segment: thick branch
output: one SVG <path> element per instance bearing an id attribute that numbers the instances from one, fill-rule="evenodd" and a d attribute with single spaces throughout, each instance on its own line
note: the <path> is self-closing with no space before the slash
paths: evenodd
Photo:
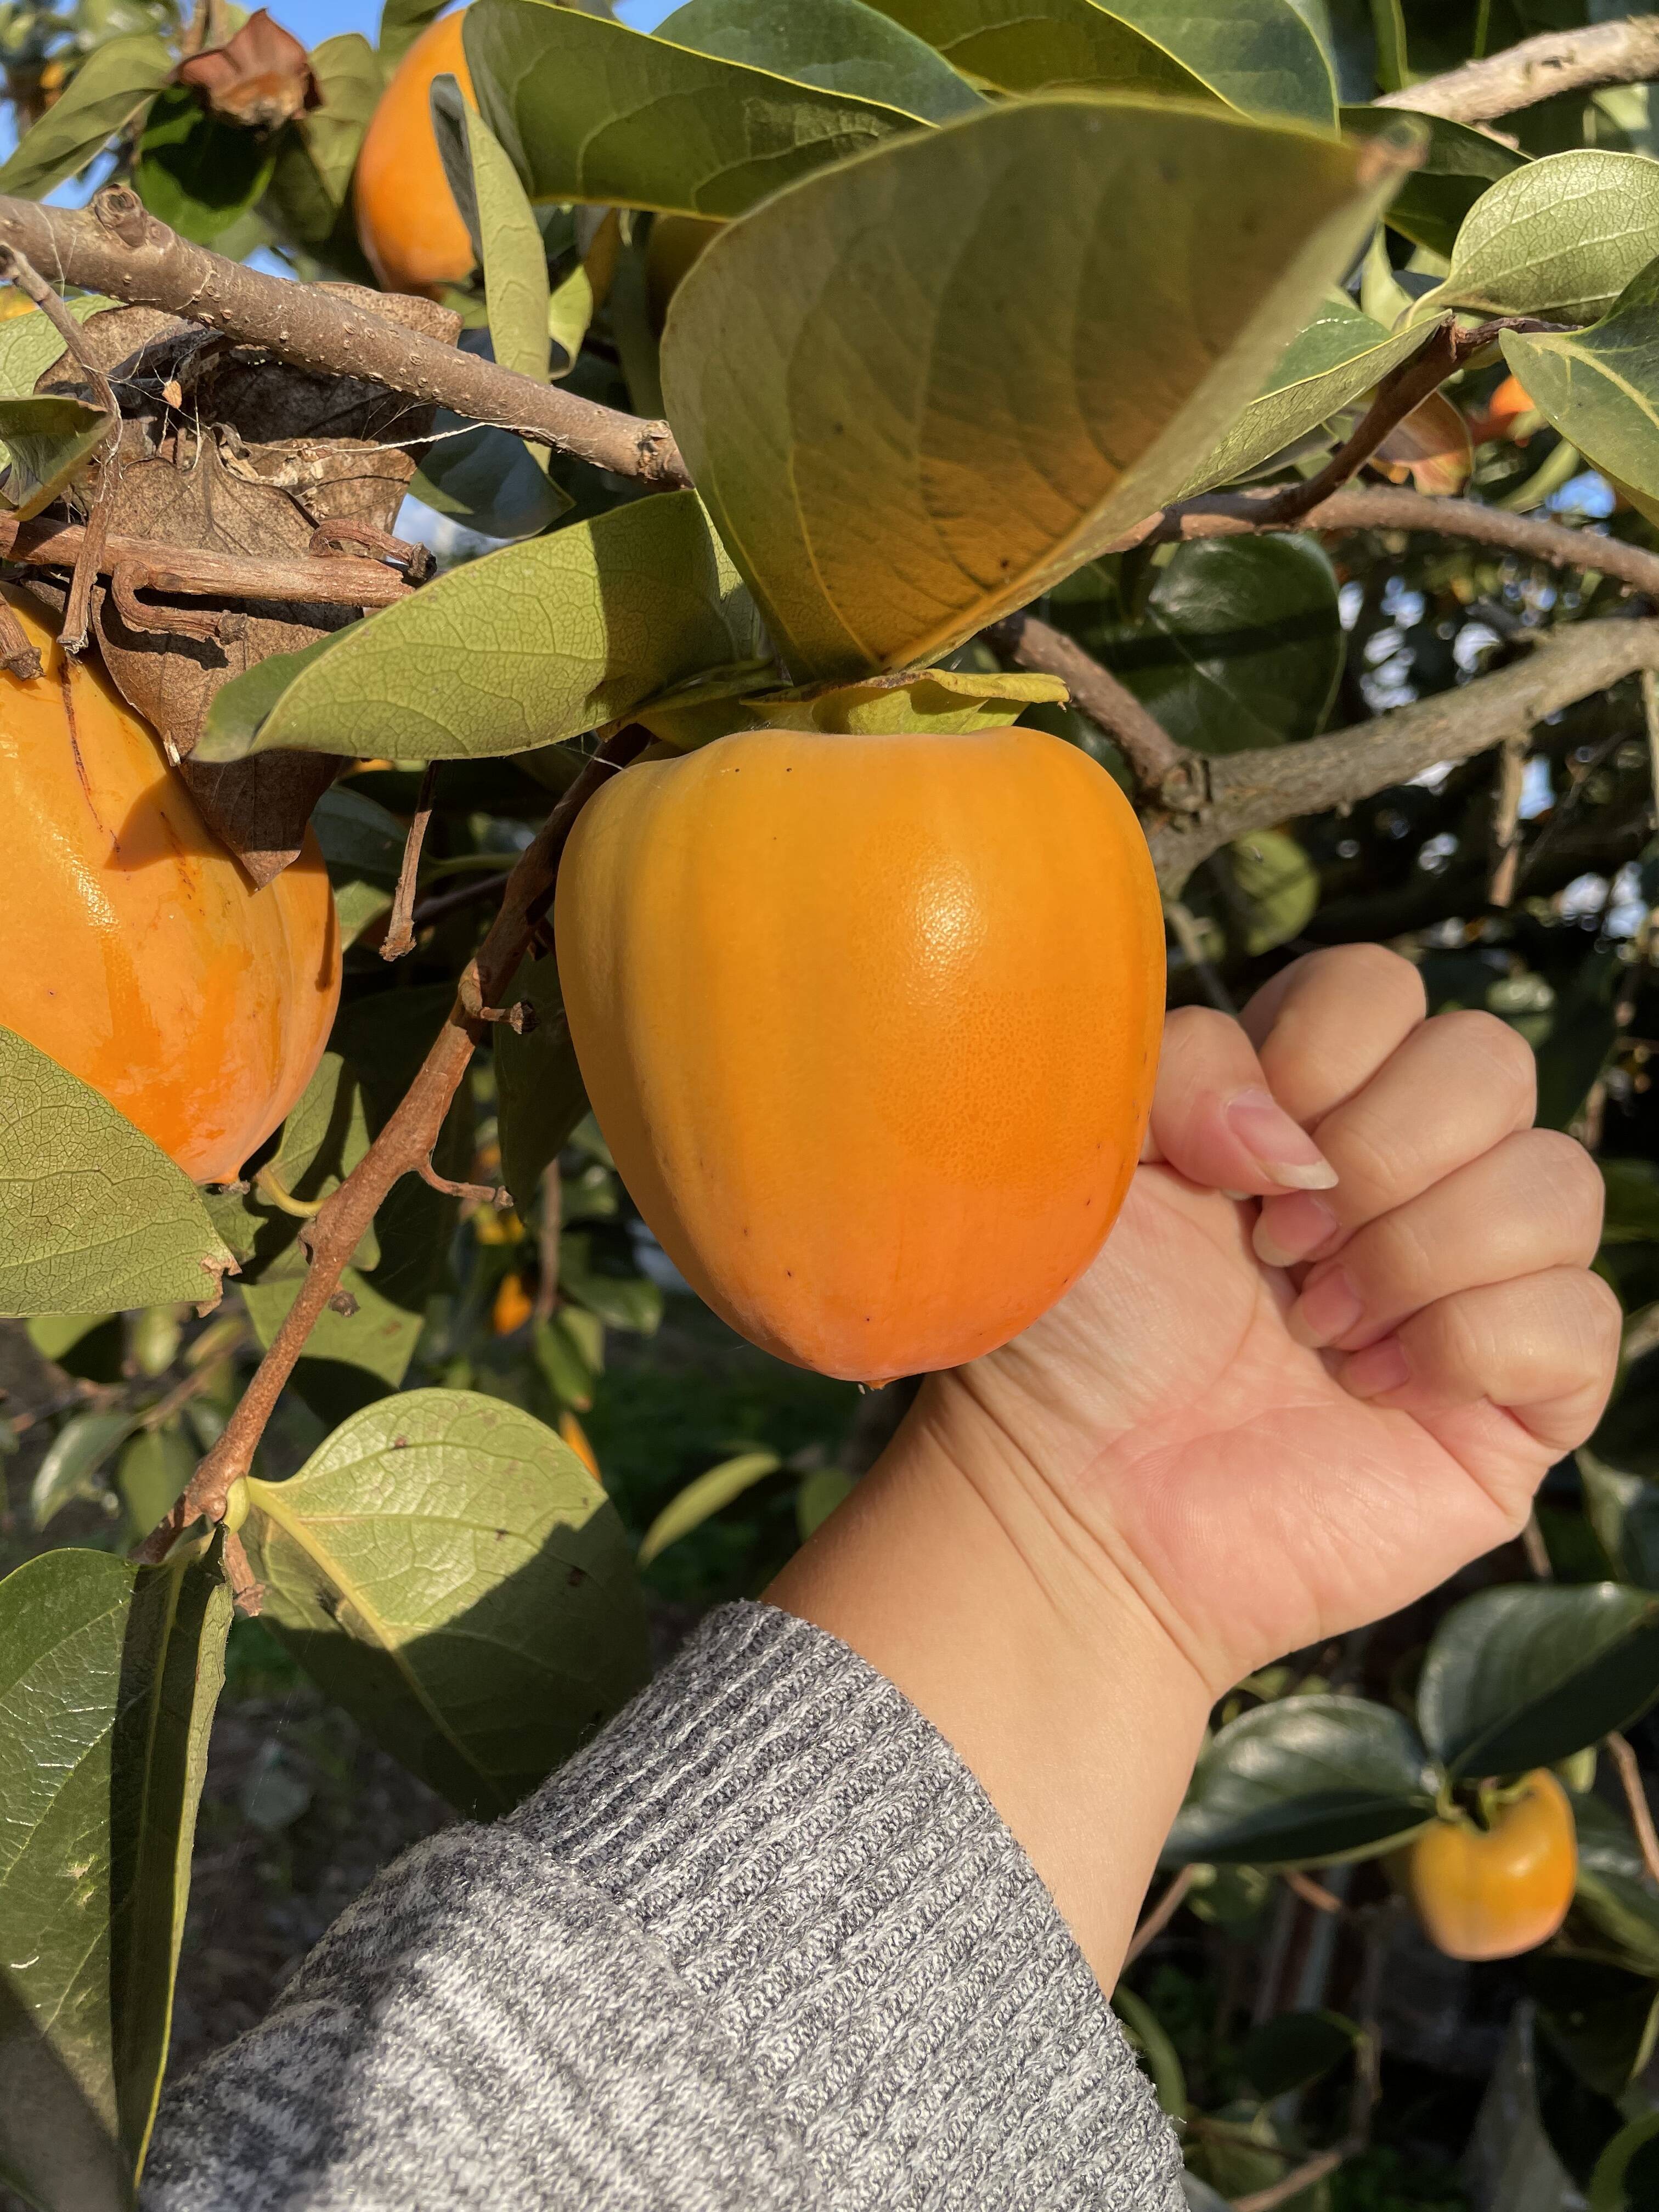
<path id="1" fill-rule="evenodd" d="M 1659 18 L 1649 15 L 1529 39 L 1485 59 L 1382 96 L 1376 106 L 1401 107 L 1475 125 L 1507 115 L 1561 93 L 1644 82 L 1659 76 Z"/>
<path id="2" fill-rule="evenodd" d="M 230 1486 L 250 1469 L 255 1449 L 315 1323 L 337 1292 L 343 1271 L 390 1190 L 404 1174 L 426 1171 L 450 1106 L 483 1034 L 482 1020 L 468 1007 L 502 999 L 530 945 L 534 914 L 550 897 L 565 843 L 581 807 L 610 776 L 643 750 L 649 734 L 635 725 L 616 735 L 590 760 L 514 868 L 500 911 L 464 979 L 457 1001 L 417 1076 L 359 1164 L 321 1207 L 304 1236 L 310 1263 L 298 1295 L 218 1442 L 199 1465 L 185 1492 L 138 1550 L 142 1560 L 161 1560 L 179 1533 L 198 1518 L 222 1519 Z"/>
<path id="3" fill-rule="evenodd" d="M 170 545 L 154 540 L 110 533 L 97 551 L 97 568 L 103 573 L 125 569 L 134 587 L 206 597 L 369 607 L 386 606 L 408 595 L 410 587 L 399 573 L 382 562 L 344 556 L 314 556 L 307 560 L 264 560 Z M 0 557 L 28 567 L 74 568 L 87 537 L 82 526 L 46 520 L 17 525 L 9 518 L 0 518 Z"/>
<path id="4" fill-rule="evenodd" d="M 1163 787 L 1173 775 L 1185 790 L 1190 755 L 1172 739 L 1132 692 L 1065 634 L 1029 613 L 1016 613 L 988 627 L 985 634 L 991 644 L 1024 668 L 1059 677 L 1068 687 L 1074 704 L 1120 745 L 1145 791 L 1172 803 Z"/>
<path id="5" fill-rule="evenodd" d="M 1538 645 L 1522 661 L 1469 684 L 1320 739 L 1218 757 L 1210 762 L 1210 799 L 1198 812 L 1176 817 L 1152 832 L 1149 842 L 1162 884 L 1176 890 L 1200 861 L 1223 845 L 1253 830 L 1353 802 L 1407 781 L 1437 763 L 1462 760 L 1523 732 L 1548 715 L 1635 672 L 1659 667 L 1659 620 L 1610 619 L 1567 627 Z"/>
<path id="6" fill-rule="evenodd" d="M 605 469 L 661 487 L 685 486 L 690 480 L 667 424 L 620 413 L 397 325 L 345 295 L 261 273 L 183 240 L 149 214 L 130 189 L 109 185 L 84 210 L 61 209 L 0 197 L 0 244 L 21 252 L 58 280 L 210 325 L 292 364 L 323 374 L 368 380 L 414 398 L 445 406 L 472 421 L 495 424 Z"/>

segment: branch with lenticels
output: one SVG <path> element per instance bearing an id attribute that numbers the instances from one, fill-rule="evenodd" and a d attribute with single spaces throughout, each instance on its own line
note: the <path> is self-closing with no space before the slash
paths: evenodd
<path id="1" fill-rule="evenodd" d="M 1383 95 L 1375 105 L 1401 107 L 1471 125 L 1494 120 L 1563 93 L 1646 82 L 1659 76 L 1659 17 L 1649 15 L 1578 29 L 1540 35 L 1453 70 Z"/>

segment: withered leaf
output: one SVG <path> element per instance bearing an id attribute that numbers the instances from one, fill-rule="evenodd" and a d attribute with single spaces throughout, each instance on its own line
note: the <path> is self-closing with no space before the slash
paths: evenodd
<path id="1" fill-rule="evenodd" d="M 175 72 L 175 81 L 195 90 L 212 113 L 251 130 L 270 131 L 318 105 L 320 96 L 305 47 L 262 9 L 257 10 L 225 45 L 196 55 L 181 63 Z"/>

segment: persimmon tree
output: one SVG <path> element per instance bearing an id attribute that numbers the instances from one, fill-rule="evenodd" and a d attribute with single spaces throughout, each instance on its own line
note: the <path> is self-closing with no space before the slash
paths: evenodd
<path id="1" fill-rule="evenodd" d="M 1231 1006 L 1297 949 L 1380 936 L 1420 960 L 1432 1002 L 1499 1012 L 1537 1048 L 1542 1115 L 1601 1151 L 1610 1204 L 1603 1266 L 1631 1315 L 1622 1389 L 1593 1448 L 1553 1477 L 1526 1554 L 1435 1605 L 1402 1674 L 1355 1642 L 1239 1686 L 1173 1831 L 1147 1943 L 1184 1907 L 1258 1931 L 1273 1901 L 1343 1917 L 1359 1956 L 1346 2014 L 1284 2013 L 1204 2107 L 1133 1974 L 1119 1996 L 1206 2187 L 1261 2211 L 1317 2187 L 1364 2143 L 1377 2094 L 1376 1982 L 1397 1914 L 1373 1860 L 1422 1894 L 1447 1853 L 1478 1858 L 1566 1787 L 1557 1864 L 1509 1928 L 1536 1969 L 1540 2051 L 1579 2100 L 1557 2146 L 1599 2204 L 1637 2203 L 1655 2124 L 1639 2090 L 1659 2004 L 1659 1849 L 1627 1729 L 1659 1693 L 1659 1186 L 1650 1093 L 1659 665 L 1659 20 L 1579 21 L 1599 9 L 1243 0 L 1200 14 L 1168 0 L 688 0 L 652 34 L 551 0 L 477 0 L 422 75 L 416 44 L 437 10 L 388 0 L 378 47 L 351 33 L 316 47 L 205 0 L 192 17 L 9 11 L 2 34 L 19 143 L 0 171 L 2 441 L 1 705 L 80 655 L 155 732 L 212 839 L 259 898 L 319 845 L 346 952 L 341 1010 L 303 1097 L 230 1180 L 202 1186 L 29 1032 L 26 975 L 0 1042 L 0 1298 L 63 1381 L 31 1504 L 37 1527 L 88 1493 L 110 1504 L 104 1540 L 40 1553 L 0 1584 L 0 2174 L 52 2212 L 130 2202 L 160 2092 L 205 1753 L 234 1611 L 257 1613 L 362 1726 L 465 1814 L 510 1808 L 644 1678 L 644 1563 L 777 1470 L 765 1452 L 723 1463 L 633 1540 L 575 1427 L 612 1328 L 649 1329 L 661 1299 L 612 1230 L 622 1200 L 564 1022 L 550 917 L 565 841 L 590 797 L 637 762 L 752 730 L 965 735 L 1024 720 L 1085 749 L 1133 799 L 1165 901 L 1172 994 Z M 353 198 L 364 134 L 392 100 L 411 179 L 403 240 L 395 193 Z M 465 247 L 420 296 L 379 291 L 433 209 Z M 443 567 L 395 528 L 410 494 L 488 550 Z M 88 1382 L 74 1356 L 102 1329 L 121 1337 L 115 1377 Z M 1282 2100 L 1347 2068 L 1352 2087 L 1294 2119 Z M 43 197 L 77 176 L 97 187 L 82 208 Z M 31 597 L 59 628 L 45 667 Z"/>

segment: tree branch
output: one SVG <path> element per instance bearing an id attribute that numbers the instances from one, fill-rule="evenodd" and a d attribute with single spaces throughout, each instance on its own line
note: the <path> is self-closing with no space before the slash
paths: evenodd
<path id="1" fill-rule="evenodd" d="M 392 323 L 347 295 L 261 273 L 183 240 L 147 212 L 135 192 L 113 185 L 99 192 L 87 210 L 64 209 L 0 197 L 0 243 L 66 283 L 165 311 L 225 331 L 240 343 L 264 348 L 282 361 L 322 374 L 368 380 L 414 398 L 445 406 L 474 422 L 495 424 L 602 468 L 661 488 L 684 487 L 690 479 L 667 423 L 627 416 Z"/>
<path id="2" fill-rule="evenodd" d="M 984 634 L 991 645 L 1024 668 L 1059 677 L 1068 686 L 1074 704 L 1120 745 L 1143 788 L 1166 805 L 1191 805 L 1193 756 L 1172 739 L 1132 692 L 1066 635 L 1028 612 L 1020 611 L 988 626 Z"/>
<path id="3" fill-rule="evenodd" d="M 1475 125 L 1507 115 L 1565 92 L 1643 82 L 1659 76 L 1659 18 L 1649 15 L 1529 39 L 1487 58 L 1381 96 L 1375 106 L 1400 107 Z"/>
<path id="4" fill-rule="evenodd" d="M 262 560 L 111 533 L 94 551 L 96 567 L 105 574 L 124 569 L 135 587 L 205 597 L 370 607 L 386 606 L 408 595 L 410 586 L 396 570 L 378 561 L 330 554 L 303 560 Z M 0 558 L 27 566 L 75 568 L 88 534 L 82 526 L 45 519 L 19 525 L 11 517 L 0 518 Z"/>
<path id="5" fill-rule="evenodd" d="M 188 1488 L 136 1553 L 142 1561 L 161 1561 L 179 1534 L 198 1519 L 221 1520 L 231 1485 L 249 1471 L 256 1447 L 317 1320 L 336 1294 L 343 1273 L 383 1200 L 404 1174 L 426 1172 L 452 1102 L 484 1031 L 477 1008 L 503 997 L 530 944 L 533 915 L 550 895 L 565 843 L 583 805 L 611 776 L 644 750 L 649 733 L 632 725 L 606 741 L 559 801 L 507 879 L 502 907 L 465 975 L 453 1008 L 413 1083 L 354 1170 L 321 1206 L 302 1237 L 310 1263 L 298 1295 L 216 1443 L 198 1467 Z"/>
<path id="6" fill-rule="evenodd" d="M 1182 1868 L 1170 1881 L 1156 1905 L 1139 1923 L 1126 1953 L 1123 1962 L 1124 1970 L 1138 1958 L 1175 1916 L 1192 1885 L 1197 1869 L 1190 1865 Z"/>
<path id="7" fill-rule="evenodd" d="M 1212 758 L 1209 763 L 1210 796 L 1198 811 L 1173 817 L 1152 831 L 1148 842 L 1165 892 L 1177 891 L 1199 860 L 1248 832 L 1351 803 L 1408 780 L 1436 763 L 1466 759 L 1527 730 L 1561 708 L 1606 688 L 1626 675 L 1659 666 L 1659 620 L 1608 620 L 1569 626 L 1537 645 L 1523 661 L 1462 687 L 1320 739 Z"/>

